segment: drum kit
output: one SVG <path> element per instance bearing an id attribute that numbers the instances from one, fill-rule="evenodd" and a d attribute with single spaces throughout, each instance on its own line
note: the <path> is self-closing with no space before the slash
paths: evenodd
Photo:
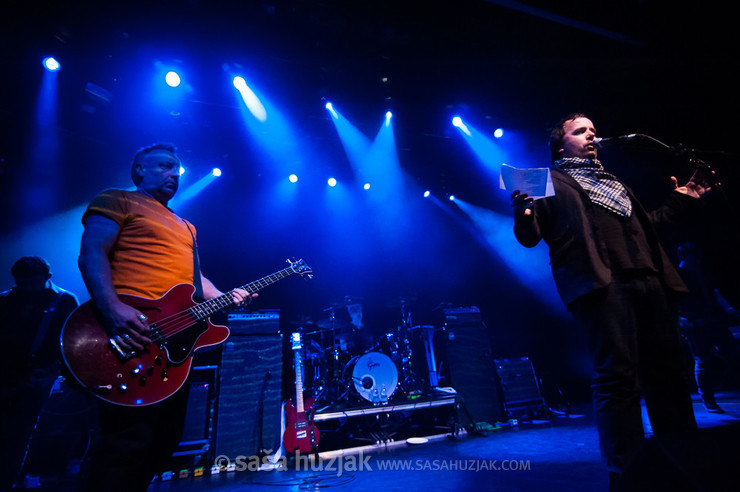
<path id="1" fill-rule="evenodd" d="M 328 317 L 313 323 L 306 319 L 297 323 L 304 339 L 302 356 L 304 372 L 303 380 L 309 393 L 316 401 L 315 407 L 346 406 L 357 404 L 383 405 L 421 395 L 425 387 L 412 368 L 411 361 L 416 355 L 412 349 L 412 334 L 411 315 L 408 309 L 409 298 L 400 299 L 400 319 L 396 327 L 376 337 L 369 333 L 362 321 L 362 304 L 359 298 L 345 297 L 341 302 L 333 304 L 324 310 Z"/>

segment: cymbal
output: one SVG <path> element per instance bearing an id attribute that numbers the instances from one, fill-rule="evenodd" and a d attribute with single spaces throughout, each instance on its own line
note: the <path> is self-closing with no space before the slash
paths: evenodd
<path id="1" fill-rule="evenodd" d="M 316 325 L 323 329 L 327 329 L 342 330 L 347 329 L 351 327 L 350 323 L 344 320 L 340 319 L 336 319 L 326 318 L 328 319 L 323 319 L 316 322 Z"/>
<path id="2" fill-rule="evenodd" d="M 295 326 L 312 325 L 314 324 L 313 319 L 309 317 L 301 316 L 300 318 L 293 320 L 287 321 L 286 323 L 291 326 Z"/>
<path id="3" fill-rule="evenodd" d="M 364 298 L 357 296 L 345 296 L 342 300 L 338 301 L 332 302 L 329 307 L 338 308 L 346 307 L 346 306 L 354 304 L 361 304 L 364 300 Z"/>
<path id="4" fill-rule="evenodd" d="M 414 303 L 418 299 L 415 297 L 400 297 L 386 303 L 386 307 L 391 308 L 396 308 Z"/>

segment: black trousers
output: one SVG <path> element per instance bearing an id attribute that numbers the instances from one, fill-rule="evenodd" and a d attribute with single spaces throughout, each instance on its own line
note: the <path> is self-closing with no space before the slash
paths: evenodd
<path id="1" fill-rule="evenodd" d="M 699 392 L 705 401 L 713 402 L 716 388 L 721 379 L 725 369 L 729 366 L 735 369 L 740 368 L 740 348 L 729 330 L 729 324 L 726 320 L 708 321 L 695 320 L 693 327 L 684 331 L 695 360 L 695 375 Z"/>
<path id="2" fill-rule="evenodd" d="M 113 405 L 98 399 L 98 435 L 91 456 L 82 473 L 80 490 L 93 492 L 104 491 L 108 492 L 121 491 L 145 491 L 156 474 L 161 471 L 177 447 L 183 432 L 190 384 L 186 381 L 182 388 L 169 398 L 157 404 L 139 407 L 126 407 Z"/>
<path id="3" fill-rule="evenodd" d="M 615 277 L 609 286 L 590 293 L 574 301 L 569 308 L 587 333 L 589 349 L 593 365 L 592 393 L 601 450 L 610 470 L 618 472 L 623 470 L 631 453 L 635 451 L 644 438 L 640 401 L 643 395 L 652 427 L 656 437 L 695 430 L 696 426 L 688 381 L 688 369 L 682 354 L 677 313 L 669 292 L 658 277 L 651 274 L 623 278 Z"/>

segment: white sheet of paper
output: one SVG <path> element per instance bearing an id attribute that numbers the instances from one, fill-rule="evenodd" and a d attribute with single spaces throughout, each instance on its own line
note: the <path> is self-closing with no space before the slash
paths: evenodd
<path id="1" fill-rule="evenodd" d="M 520 190 L 521 193 L 526 193 L 531 197 L 535 199 L 547 197 L 555 195 L 549 168 L 526 168 L 522 169 L 513 167 L 502 163 L 500 179 L 500 188 L 509 191 Z"/>

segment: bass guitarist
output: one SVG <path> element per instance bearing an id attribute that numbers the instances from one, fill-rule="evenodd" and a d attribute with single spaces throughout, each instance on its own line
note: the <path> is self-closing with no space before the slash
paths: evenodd
<path id="1" fill-rule="evenodd" d="M 162 297 L 171 287 L 182 283 L 193 284 L 205 300 L 224 295 L 201 273 L 197 256 L 195 228 L 166 206 L 178 190 L 181 163 L 172 144 L 156 144 L 141 149 L 135 154 L 131 168 L 131 175 L 136 191 L 106 190 L 93 199 L 82 218 L 84 229 L 79 260 L 81 274 L 93 301 L 100 313 L 111 341 L 122 351 L 137 351 L 152 343 L 146 315 L 121 301 L 117 294 L 128 294 L 154 299 Z M 98 400 L 99 436 L 81 481 L 81 489 L 95 491 L 145 491 L 154 476 L 176 447 L 183 431 L 189 384 L 185 384 L 174 395 L 156 404 L 137 407 L 117 406 Z M 242 289 L 236 289 L 232 291 L 234 304 L 241 305 L 255 296 Z"/>

